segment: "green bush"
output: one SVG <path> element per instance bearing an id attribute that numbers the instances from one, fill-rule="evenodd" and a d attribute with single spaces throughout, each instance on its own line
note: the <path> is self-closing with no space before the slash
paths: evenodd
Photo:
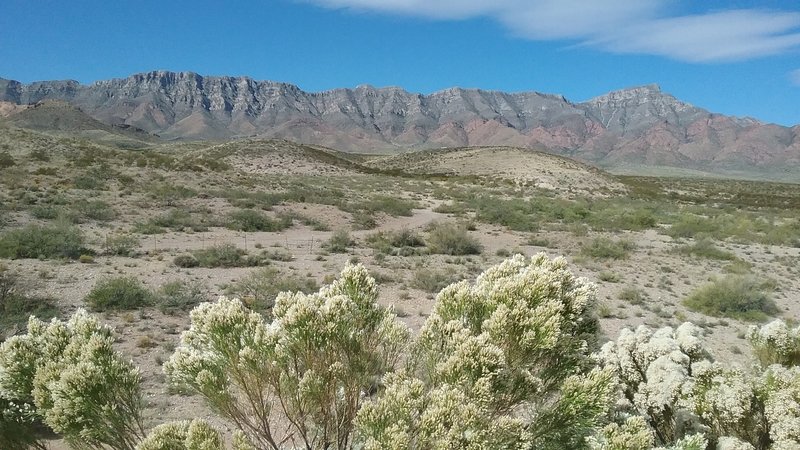
<path id="1" fill-rule="evenodd" d="M 74 187 L 78 189 L 87 190 L 105 190 L 106 186 L 104 181 L 98 177 L 91 174 L 87 174 L 76 177 L 74 180 Z"/>
<path id="2" fill-rule="evenodd" d="M 686 255 L 690 255 L 698 257 L 719 260 L 735 260 L 736 256 L 732 253 L 716 247 L 713 241 L 707 238 L 703 238 L 697 240 L 694 244 L 681 246 L 676 249 L 677 252 Z"/>
<path id="3" fill-rule="evenodd" d="M 341 229 L 334 232 L 328 240 L 322 245 L 326 250 L 333 253 L 346 253 L 349 247 L 353 245 L 353 241 L 348 231 L 343 229 Z"/>
<path id="4" fill-rule="evenodd" d="M 275 220 L 272 219 L 258 211 L 250 209 L 240 209 L 229 214 L 229 221 L 226 228 L 235 230 L 248 232 L 263 231 L 271 232 L 284 230 L 292 225 L 292 218 L 288 216 L 283 216 Z"/>
<path id="5" fill-rule="evenodd" d="M 47 259 L 60 258 L 76 259 L 82 254 L 92 254 L 83 247 L 83 236 L 78 228 L 62 223 L 53 225 L 41 226 L 32 224 L 21 228 L 8 231 L 0 236 L 0 257 L 13 259 L 24 258 L 43 258 Z"/>
<path id="6" fill-rule="evenodd" d="M 428 268 L 422 268 L 415 271 L 411 282 L 411 286 L 426 292 L 433 293 L 439 292 L 447 286 L 463 279 L 455 270 L 449 268 L 439 270 Z"/>
<path id="7" fill-rule="evenodd" d="M 368 235 L 366 240 L 368 244 L 378 252 L 386 254 L 393 254 L 405 256 L 412 254 L 420 254 L 419 249 L 425 246 L 425 243 L 420 235 L 413 230 L 404 229 L 397 231 L 379 232 Z"/>
<path id="8" fill-rule="evenodd" d="M 412 209 L 418 206 L 414 201 L 387 196 L 374 196 L 362 205 L 363 209 L 370 213 L 379 212 L 383 212 L 392 216 L 405 216 L 410 217 L 413 213 Z"/>
<path id="9" fill-rule="evenodd" d="M 615 241 L 607 238 L 600 237 L 594 239 L 587 245 L 582 248 L 581 253 L 585 256 L 603 259 L 624 259 L 628 257 L 630 253 L 636 249 L 636 245 L 630 241 L 624 240 Z"/>
<path id="10" fill-rule="evenodd" d="M 174 314 L 188 311 L 202 302 L 207 300 L 206 293 L 206 287 L 202 283 L 196 282 L 173 281 L 162 285 L 155 293 L 155 304 L 162 313 L 169 314 Z"/>
<path id="11" fill-rule="evenodd" d="M 770 296 L 771 283 L 761 281 L 749 276 L 728 275 L 703 286 L 691 293 L 683 302 L 688 308 L 701 313 L 718 317 L 726 317 L 749 321 L 764 321 L 771 315 L 778 313 L 778 308 Z"/>
<path id="12" fill-rule="evenodd" d="M 644 291 L 634 286 L 628 286 L 623 288 L 618 295 L 619 299 L 633 305 L 639 305 L 643 304 L 646 298 L 646 295 Z"/>
<path id="13" fill-rule="evenodd" d="M 126 234 L 113 234 L 107 236 L 104 245 L 104 250 L 106 254 L 120 256 L 130 256 L 134 254 L 136 249 L 139 247 L 139 240 L 134 236 Z"/>
<path id="14" fill-rule="evenodd" d="M 115 219 L 117 216 L 116 212 L 111 205 L 104 201 L 95 200 L 97 201 L 83 201 L 78 203 L 75 209 L 81 218 L 89 220 L 93 220 L 101 222 L 106 222 Z"/>
<path id="15" fill-rule="evenodd" d="M 284 275 L 276 268 L 268 267 L 269 268 L 258 269 L 229 287 L 226 292 L 231 295 L 238 297 L 251 309 L 264 313 L 270 313 L 277 294 L 281 292 L 296 292 L 311 293 L 316 291 L 320 288 L 314 279 L 300 276 L 294 274 Z"/>
<path id="16" fill-rule="evenodd" d="M 131 310 L 140 308 L 151 305 L 153 300 L 153 295 L 136 277 L 121 277 L 102 280 L 96 284 L 84 300 L 86 304 L 96 311 L 117 310 Z"/>
<path id="17" fill-rule="evenodd" d="M 352 214 L 353 229 L 365 230 L 374 229 L 378 225 L 376 220 L 373 214 L 367 212 L 361 211 L 357 211 Z"/>
<path id="18" fill-rule="evenodd" d="M 428 235 L 426 241 L 428 247 L 431 253 L 436 254 L 459 255 L 465 255 L 480 254 L 484 248 L 477 239 L 470 235 L 465 226 L 454 223 L 433 223 L 428 226 Z"/>
<path id="19" fill-rule="evenodd" d="M 190 212 L 179 208 L 175 208 L 170 210 L 166 213 L 158 217 L 151 219 L 149 223 L 155 232 L 157 227 L 169 228 L 176 231 L 181 231 L 188 228 L 198 232 L 207 231 L 209 224 L 195 218 Z M 139 231 L 145 234 L 157 234 L 155 233 L 146 233 Z"/>
<path id="20" fill-rule="evenodd" d="M 253 265 L 245 256 L 246 252 L 232 244 L 227 243 L 210 247 L 206 249 L 192 251 L 192 254 L 197 261 L 199 266 L 208 268 L 227 267 L 239 267 Z"/>
<path id="21" fill-rule="evenodd" d="M 185 268 L 191 268 L 198 267 L 200 264 L 198 260 L 194 255 L 189 254 L 180 255 L 176 256 L 173 260 L 173 264 L 178 267 Z"/>
<path id="22" fill-rule="evenodd" d="M 56 206 L 52 205 L 36 205 L 29 210 L 33 218 L 44 220 L 50 220 L 55 219 L 62 213 L 62 209 Z"/>

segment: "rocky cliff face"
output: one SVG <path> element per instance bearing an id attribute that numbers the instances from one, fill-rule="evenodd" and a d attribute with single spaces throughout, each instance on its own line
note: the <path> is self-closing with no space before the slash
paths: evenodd
<path id="1" fill-rule="evenodd" d="M 676 99 L 653 85 L 616 91 L 582 103 L 572 103 L 563 97 L 532 92 L 514 93 L 453 88 L 426 95 L 411 93 L 397 87 L 377 88 L 366 86 L 315 93 L 304 92 L 295 85 L 237 77 L 205 77 L 189 72 L 178 73 L 157 71 L 83 85 L 73 81 L 56 81 L 25 84 L 0 78 L 0 101 L 26 105 L 44 100 L 62 100 L 73 104 L 100 121 L 137 127 L 167 138 L 200 139 L 249 136 L 280 137 L 352 151 L 393 151 L 411 148 L 488 145 L 506 145 L 542 149 L 604 165 L 662 165 L 706 170 L 775 169 L 800 164 L 800 127 L 788 128 L 714 114 Z"/>

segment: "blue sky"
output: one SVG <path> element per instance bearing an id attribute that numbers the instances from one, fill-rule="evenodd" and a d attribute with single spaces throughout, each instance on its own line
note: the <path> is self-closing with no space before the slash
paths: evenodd
<path id="1" fill-rule="evenodd" d="M 368 83 L 377 86 L 397 85 L 416 92 L 428 93 L 453 86 L 563 94 L 572 101 L 582 101 L 615 89 L 652 83 L 681 99 L 716 112 L 757 118 L 786 125 L 800 124 L 800 5 L 796 1 L 584 0 L 265 0 L 191 1 L 5 0 L 0 17 L 0 77 L 23 81 L 69 79 L 89 82 L 157 69 L 192 71 L 207 75 L 238 75 L 294 83 L 309 92 Z"/>

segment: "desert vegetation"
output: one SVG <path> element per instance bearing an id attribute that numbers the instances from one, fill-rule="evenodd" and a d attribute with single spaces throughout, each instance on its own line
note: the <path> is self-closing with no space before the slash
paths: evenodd
<path id="1" fill-rule="evenodd" d="M 560 178 L 559 166 L 528 153 L 526 163 L 541 166 L 527 178 L 403 170 L 421 156 L 413 153 L 385 162 L 380 157 L 345 154 L 278 141 L 243 140 L 226 143 L 146 143 L 134 150 L 71 136 L 8 129 L 1 137 L 14 164 L 0 170 L 0 339 L 4 340 L 2 368 L 27 354 L 26 379 L 0 381 L 0 402 L 5 411 L 0 448 L 259 448 L 751 448 L 793 448 L 792 428 L 787 422 L 796 393 L 798 261 L 800 189 L 795 186 L 748 181 L 614 177 L 595 170 L 548 188 L 537 175 Z M 81 404 L 65 402 L 79 384 L 98 389 Z M 121 416 L 95 416 L 122 401 Z M 51 334 L 62 338 L 57 347 L 48 344 Z M 74 348 L 97 348 L 79 355 Z M 308 369 L 294 371 L 288 361 Z"/>
<path id="2" fill-rule="evenodd" d="M 789 449 L 800 445 L 797 423 L 800 403 L 800 327 L 793 329 L 780 319 L 747 331 L 756 361 L 748 370 L 715 363 L 704 344 L 702 329 L 688 322 L 676 327 L 623 329 L 618 338 L 599 347 L 594 286 L 569 272 L 566 260 L 540 254 L 528 259 L 519 254 L 483 272 L 474 283 L 458 282 L 441 290 L 432 313 L 416 335 L 388 309 L 377 304 L 378 286 L 363 265 L 347 265 L 336 280 L 315 293 L 281 292 L 275 300 L 270 320 L 235 298 L 222 297 L 192 309 L 190 327 L 163 368 L 170 382 L 196 393 L 236 428 L 231 448 L 381 449 L 480 448 L 702 449 L 707 448 Z M 0 344 L 0 441 L 4 448 L 46 448 L 39 431 L 44 427 L 61 434 L 74 448 L 161 449 L 226 449 L 221 431 L 199 419 L 158 424 L 148 431 L 143 423 L 144 407 L 141 372 L 113 348 L 114 331 L 81 309 L 67 321 L 42 322 L 32 316 L 25 332 Z"/>

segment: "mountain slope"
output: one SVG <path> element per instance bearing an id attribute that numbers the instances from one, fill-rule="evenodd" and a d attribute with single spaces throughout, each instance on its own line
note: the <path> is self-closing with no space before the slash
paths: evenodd
<path id="1" fill-rule="evenodd" d="M 582 103 L 572 103 L 563 97 L 532 92 L 513 93 L 454 88 L 427 95 L 411 93 L 397 87 L 377 88 L 369 86 L 310 93 L 290 84 L 254 80 L 244 77 L 204 77 L 193 73 L 157 71 L 83 85 L 73 81 L 57 81 L 26 84 L 0 78 L 0 100 L 22 105 L 51 99 L 67 101 L 101 122 L 134 126 L 169 139 L 221 139 L 252 136 L 289 139 L 308 144 L 317 144 L 348 151 L 390 153 L 412 148 L 483 146 L 518 146 L 574 157 L 612 169 L 628 167 L 668 167 L 715 172 L 751 172 L 777 178 L 793 177 L 800 162 L 800 127 L 790 128 L 715 114 L 681 101 L 652 85 L 616 91 Z"/>

